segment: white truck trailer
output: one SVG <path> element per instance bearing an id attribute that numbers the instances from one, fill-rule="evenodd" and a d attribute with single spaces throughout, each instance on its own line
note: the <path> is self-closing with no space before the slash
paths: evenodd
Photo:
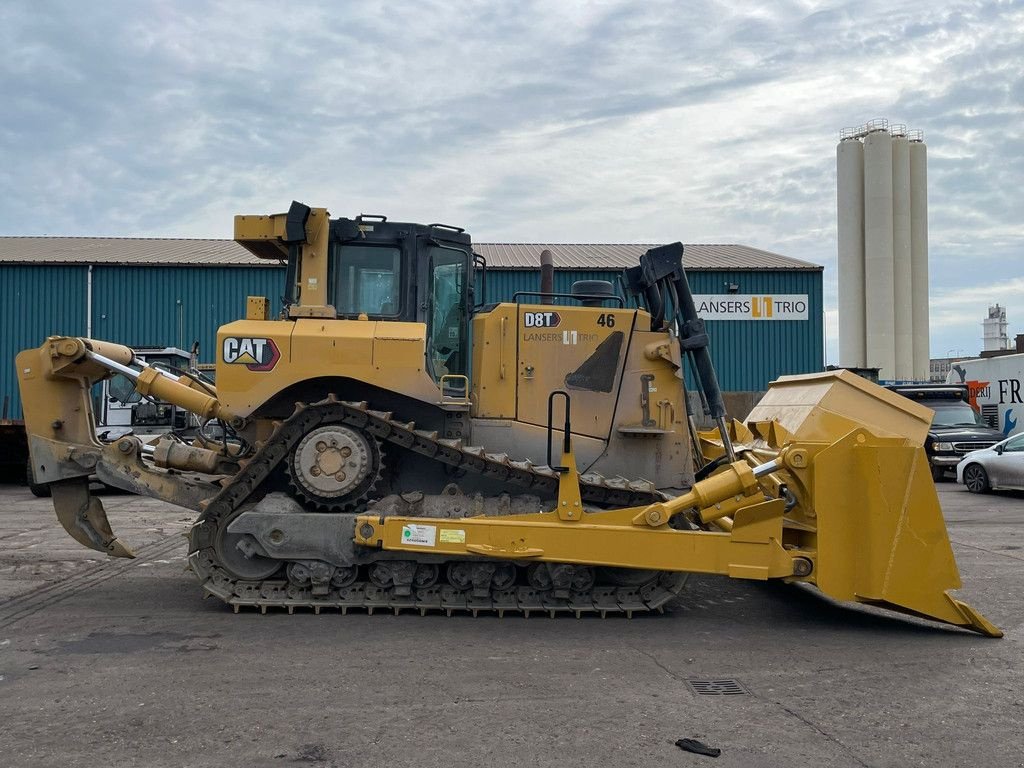
<path id="1" fill-rule="evenodd" d="M 1024 353 L 994 357 L 965 360 L 954 363 L 947 377 L 947 383 L 968 385 L 971 405 L 977 408 L 989 425 L 1001 431 L 1007 437 L 1024 431 Z"/>

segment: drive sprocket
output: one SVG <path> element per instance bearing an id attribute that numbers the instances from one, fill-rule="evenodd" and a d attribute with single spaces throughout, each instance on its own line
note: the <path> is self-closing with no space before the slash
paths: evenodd
<path id="1" fill-rule="evenodd" d="M 314 428 L 304 435 L 289 455 L 285 465 L 293 495 L 300 500 L 320 510 L 335 512 L 350 509 L 371 498 L 383 471 L 383 452 L 377 438 L 358 428 L 341 424 L 327 424 Z"/>

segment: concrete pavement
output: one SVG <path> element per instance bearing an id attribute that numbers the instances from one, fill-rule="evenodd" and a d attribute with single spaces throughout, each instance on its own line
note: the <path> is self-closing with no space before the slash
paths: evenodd
<path id="1" fill-rule="evenodd" d="M 1024 495 L 974 496 L 947 482 L 939 490 L 965 587 L 959 594 L 1007 632 L 1002 641 L 829 601 L 811 590 L 695 576 L 667 614 L 625 620 L 312 614 L 236 614 L 214 601 L 205 601 L 185 564 L 185 531 L 191 514 L 168 505 L 129 496 L 105 497 L 114 530 L 142 554 L 136 561 L 109 561 L 77 545 L 61 530 L 48 503 L 15 486 L 0 486 L 0 764 L 7 766 L 465 766 L 895 766 L 1024 766 Z M 682 737 L 697 738 L 723 750 L 718 759 L 684 753 L 672 743 Z M 698 695 L 692 681 L 735 681 L 744 692 L 731 695 Z"/>

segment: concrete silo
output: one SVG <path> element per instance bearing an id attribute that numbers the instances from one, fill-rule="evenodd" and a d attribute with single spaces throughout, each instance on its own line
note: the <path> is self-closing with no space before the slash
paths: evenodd
<path id="1" fill-rule="evenodd" d="M 839 363 L 844 366 L 866 367 L 865 315 L 864 310 L 864 217 L 863 144 L 856 138 L 845 138 L 837 145 L 837 166 L 838 188 L 837 202 L 838 224 L 838 251 Z"/>
<path id="2" fill-rule="evenodd" d="M 913 352 L 913 328 L 911 194 L 910 150 L 905 126 L 893 126 L 892 131 L 893 241 L 894 337 L 895 379 L 908 380 L 915 378 Z"/>
<path id="3" fill-rule="evenodd" d="M 893 192 L 892 139 L 887 129 L 877 129 L 869 132 L 864 139 L 865 318 L 867 366 L 879 368 L 879 379 L 891 380 L 895 375 L 895 337 L 893 234 Z"/>
<path id="4" fill-rule="evenodd" d="M 837 152 L 838 249 L 840 365 L 854 367 L 877 367 L 882 380 L 927 380 L 929 367 L 926 154 L 920 131 L 907 132 L 905 125 L 890 126 L 887 120 L 877 119 L 857 127 L 842 129 Z"/>
<path id="5" fill-rule="evenodd" d="M 909 146 L 911 189 L 911 249 L 912 287 L 911 292 L 913 351 L 913 377 L 918 380 L 928 380 L 930 356 L 929 313 L 927 168 L 927 151 L 921 131 L 911 133 Z"/>

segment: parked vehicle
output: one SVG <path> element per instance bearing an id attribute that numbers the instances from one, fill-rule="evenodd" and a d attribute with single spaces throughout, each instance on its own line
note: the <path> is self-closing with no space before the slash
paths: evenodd
<path id="1" fill-rule="evenodd" d="M 959 361 L 954 363 L 947 377 L 947 383 L 967 385 L 969 391 L 968 402 L 979 411 L 988 425 L 999 430 L 1006 437 L 1024 432 L 1024 353 Z"/>
<path id="2" fill-rule="evenodd" d="M 910 385 L 891 385 L 887 388 L 932 409 L 935 414 L 924 446 L 929 462 L 933 478 L 937 482 L 944 480 L 947 472 L 952 472 L 963 457 L 972 451 L 990 448 L 1005 435 L 990 427 L 981 416 L 968 402 L 968 389 L 966 385 L 914 384 Z"/>
<path id="3" fill-rule="evenodd" d="M 1024 432 L 1002 441 L 991 448 L 970 453 L 957 465 L 957 482 L 966 486 L 968 490 L 974 493 L 982 493 L 997 489 L 1024 490 Z"/>
<path id="4" fill-rule="evenodd" d="M 245 317 L 218 329 L 216 383 L 143 365 L 131 347 L 88 338 L 52 337 L 18 355 L 16 365 L 34 471 L 51 489 L 56 517 L 75 541 L 116 558 L 135 556 L 113 531 L 101 501 L 89 492 L 90 475 L 129 492 L 177 504 L 199 515 L 189 530 L 188 562 L 203 591 L 238 610 L 391 611 L 600 615 L 656 611 L 678 594 L 690 572 L 816 584 L 826 596 L 934 619 L 999 638 L 1001 631 L 951 592 L 961 584 L 937 495 L 929 485 L 922 449 L 933 412 L 846 371 L 778 377 L 744 423 L 727 419 L 703 321 L 699 318 L 678 242 L 649 249 L 622 275 L 623 296 L 602 281 L 578 281 L 571 293 L 519 292 L 510 303 L 485 301 L 486 263 L 473 253 L 471 237 L 459 227 L 392 222 L 383 216 L 330 219 L 328 211 L 293 202 L 287 213 L 235 217 L 235 240 L 257 257 L 288 261 L 282 311 L 272 319 L 268 297 L 248 297 Z M 131 379 L 137 392 L 178 406 L 222 431 L 219 443 L 200 431 L 189 444 L 173 433 L 147 444 L 132 434 L 106 445 L 97 440 L 87 387 L 119 374 Z M 690 371 L 717 431 L 700 434 L 687 418 L 685 382 Z"/>

